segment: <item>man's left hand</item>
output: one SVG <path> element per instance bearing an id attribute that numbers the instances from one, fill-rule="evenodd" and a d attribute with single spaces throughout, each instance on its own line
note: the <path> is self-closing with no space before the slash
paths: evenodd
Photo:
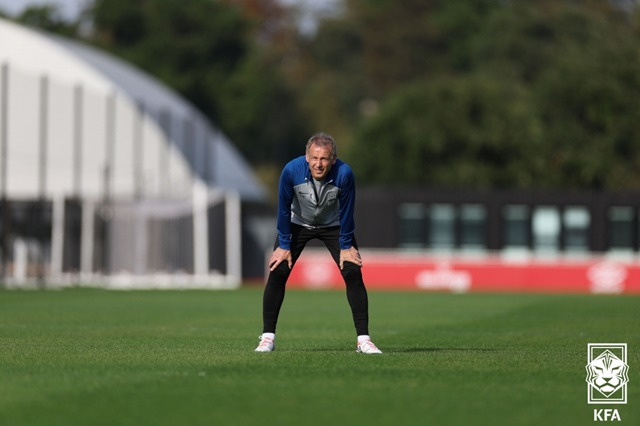
<path id="1" fill-rule="evenodd" d="M 360 254 L 356 248 L 352 246 L 348 249 L 342 250 L 340 252 L 340 269 L 342 269 L 345 261 L 353 263 L 361 267 L 363 263 Z"/>

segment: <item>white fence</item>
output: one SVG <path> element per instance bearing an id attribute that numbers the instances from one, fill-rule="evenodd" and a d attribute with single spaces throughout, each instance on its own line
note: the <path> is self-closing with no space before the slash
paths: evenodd
<path id="1" fill-rule="evenodd" d="M 7 288 L 23 288 L 81 286 L 92 286 L 120 289 L 153 288 L 234 288 L 240 286 L 242 263 L 240 198 L 234 193 L 210 193 L 203 185 L 194 191 L 192 199 L 136 202 L 96 202 L 88 200 L 77 202 L 60 198 L 42 205 L 38 219 L 51 231 L 36 235 L 12 235 L 11 251 L 2 257 L 3 284 Z"/>

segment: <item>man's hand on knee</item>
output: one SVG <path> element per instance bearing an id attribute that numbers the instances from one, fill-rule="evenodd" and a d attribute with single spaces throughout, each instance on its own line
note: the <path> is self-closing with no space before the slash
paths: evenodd
<path id="1" fill-rule="evenodd" d="M 268 263 L 270 271 L 274 271 L 280 263 L 286 260 L 290 270 L 292 266 L 292 259 L 290 250 L 284 250 L 279 247 L 274 250 L 271 256 Z"/>
<path id="2" fill-rule="evenodd" d="M 345 261 L 354 263 L 358 266 L 362 267 L 362 260 L 360 254 L 356 248 L 352 246 L 348 249 L 342 250 L 340 252 L 340 269 L 343 269 L 344 263 Z"/>

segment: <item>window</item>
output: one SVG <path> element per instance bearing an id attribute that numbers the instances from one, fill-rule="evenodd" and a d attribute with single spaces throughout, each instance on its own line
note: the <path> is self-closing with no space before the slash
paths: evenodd
<path id="1" fill-rule="evenodd" d="M 559 247 L 559 243 L 561 224 L 559 211 L 556 207 L 546 206 L 541 206 L 534 209 L 532 217 L 533 249 L 538 251 L 545 252 L 555 252 Z"/>
<path id="2" fill-rule="evenodd" d="M 524 205 L 506 205 L 503 211 L 504 237 L 504 249 L 511 249 L 516 248 L 521 249 L 525 249 L 529 247 L 529 207 Z"/>
<path id="3" fill-rule="evenodd" d="M 430 239 L 430 247 L 436 249 L 451 249 L 455 247 L 455 209 L 453 205 L 447 204 L 433 204 L 430 209 L 429 233 Z"/>
<path id="4" fill-rule="evenodd" d="M 632 207 L 622 206 L 614 206 L 609 209 L 608 214 L 609 244 L 609 249 L 613 250 L 630 251 L 634 251 L 634 243 L 633 239 L 634 231 L 634 210 Z"/>
<path id="5" fill-rule="evenodd" d="M 585 207 L 574 206 L 565 208 L 563 215 L 564 237 L 564 247 L 567 252 L 585 252 L 589 250 L 589 239 L 588 235 L 590 224 L 590 211 Z"/>
<path id="6" fill-rule="evenodd" d="M 398 209 L 398 214 L 400 221 L 400 225 L 399 246 L 407 248 L 419 248 L 424 246 L 426 209 L 424 205 L 420 203 L 402 203 Z"/>
<path id="7" fill-rule="evenodd" d="M 460 238 L 460 244 L 462 249 L 484 249 L 486 246 L 486 234 L 485 230 L 486 226 L 486 208 L 481 205 L 470 204 L 468 205 L 462 205 L 460 209 L 460 229 L 461 233 Z"/>

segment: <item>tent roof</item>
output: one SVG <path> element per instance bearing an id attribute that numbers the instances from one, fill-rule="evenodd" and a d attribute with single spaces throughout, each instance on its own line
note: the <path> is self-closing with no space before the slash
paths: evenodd
<path id="1" fill-rule="evenodd" d="M 222 132 L 218 129 L 196 108 L 174 91 L 145 72 L 111 55 L 79 42 L 27 28 L 0 18 L 0 62 L 40 75 L 45 74 L 52 78 L 87 87 L 104 93 L 115 92 L 128 98 L 137 105 L 162 128 L 168 140 L 183 153 L 193 172 L 210 186 L 238 192 L 243 199 L 266 200 L 266 193 L 247 162 Z M 196 155 L 187 156 L 185 140 L 190 137 L 205 138 L 213 151 L 210 170 L 203 170 L 195 163 L 199 160 Z M 187 125 L 191 128 L 191 134 L 184 131 Z"/>

